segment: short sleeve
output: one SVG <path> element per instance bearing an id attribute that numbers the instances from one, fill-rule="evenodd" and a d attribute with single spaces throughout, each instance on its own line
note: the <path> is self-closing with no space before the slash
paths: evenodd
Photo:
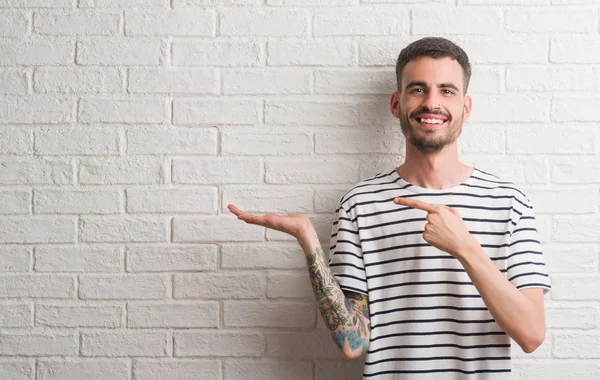
<path id="1" fill-rule="evenodd" d="M 517 289 L 534 288 L 538 287 L 544 289 L 544 294 L 548 293 L 551 288 L 551 280 L 545 264 L 544 258 L 538 232 L 536 228 L 536 221 L 533 206 L 527 201 L 520 209 L 521 214 L 510 236 L 509 252 L 507 263 L 507 278 Z"/>
<path id="2" fill-rule="evenodd" d="M 366 277 L 360 239 L 358 229 L 355 221 L 351 220 L 348 214 L 342 206 L 338 205 L 338 209 L 335 213 L 330 244 L 330 258 L 329 265 L 333 274 L 339 283 L 342 290 L 357 292 L 363 294 L 368 294 Z"/>

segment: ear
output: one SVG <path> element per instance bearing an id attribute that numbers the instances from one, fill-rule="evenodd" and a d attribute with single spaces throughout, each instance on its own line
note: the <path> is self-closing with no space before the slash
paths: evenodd
<path id="1" fill-rule="evenodd" d="M 400 116 L 400 96 L 397 90 L 391 95 L 390 103 L 390 107 L 391 113 L 395 116 L 393 117 L 399 118 Z"/>
<path id="2" fill-rule="evenodd" d="M 464 111 L 464 117 L 463 122 L 466 122 L 469 118 L 471 113 L 472 107 L 472 98 L 468 95 L 465 96 Z"/>

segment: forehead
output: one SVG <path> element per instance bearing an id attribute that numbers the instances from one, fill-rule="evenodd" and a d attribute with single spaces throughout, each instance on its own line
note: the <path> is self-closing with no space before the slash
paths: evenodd
<path id="1" fill-rule="evenodd" d="M 437 59 L 429 57 L 421 57 L 409 62 L 405 67 L 402 74 L 402 87 L 404 87 L 409 83 L 415 81 L 425 82 L 430 85 L 435 85 L 443 83 L 451 83 L 462 89 L 464 86 L 464 72 L 458 61 L 448 57 Z"/>

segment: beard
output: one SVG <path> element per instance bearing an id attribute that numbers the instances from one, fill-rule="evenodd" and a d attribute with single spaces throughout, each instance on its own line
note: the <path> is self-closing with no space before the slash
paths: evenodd
<path id="1" fill-rule="evenodd" d="M 437 111 L 432 111 L 425 109 L 419 109 L 408 115 L 402 114 L 399 119 L 402 131 L 408 143 L 424 154 L 428 155 L 438 153 L 445 147 L 455 142 L 461 134 L 464 117 L 462 113 L 459 118 L 454 119 L 448 114 Z M 447 118 L 446 125 L 441 128 L 435 128 L 428 130 L 416 125 L 418 122 L 412 118 L 424 113 L 428 113 L 442 115 Z"/>

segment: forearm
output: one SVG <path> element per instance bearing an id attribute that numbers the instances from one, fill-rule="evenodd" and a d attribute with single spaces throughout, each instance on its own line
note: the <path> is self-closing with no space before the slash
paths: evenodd
<path id="1" fill-rule="evenodd" d="M 459 259 L 480 294 L 490 313 L 501 328 L 527 352 L 533 351 L 539 344 L 540 336 L 543 340 L 545 326 L 539 322 L 543 317 L 537 315 L 538 311 L 534 303 L 512 284 L 497 268 L 490 258 L 486 254 L 478 243 L 468 251 L 460 255 Z"/>
<path id="2" fill-rule="evenodd" d="M 361 310 L 345 296 L 329 267 L 324 253 L 316 237 L 316 233 L 312 233 L 310 237 L 303 239 L 300 243 L 306 253 L 309 274 L 317 305 L 331 335 L 335 342 L 341 350 L 344 357 L 351 359 L 359 356 L 367 350 L 370 337 L 370 324 L 367 311 Z"/>

